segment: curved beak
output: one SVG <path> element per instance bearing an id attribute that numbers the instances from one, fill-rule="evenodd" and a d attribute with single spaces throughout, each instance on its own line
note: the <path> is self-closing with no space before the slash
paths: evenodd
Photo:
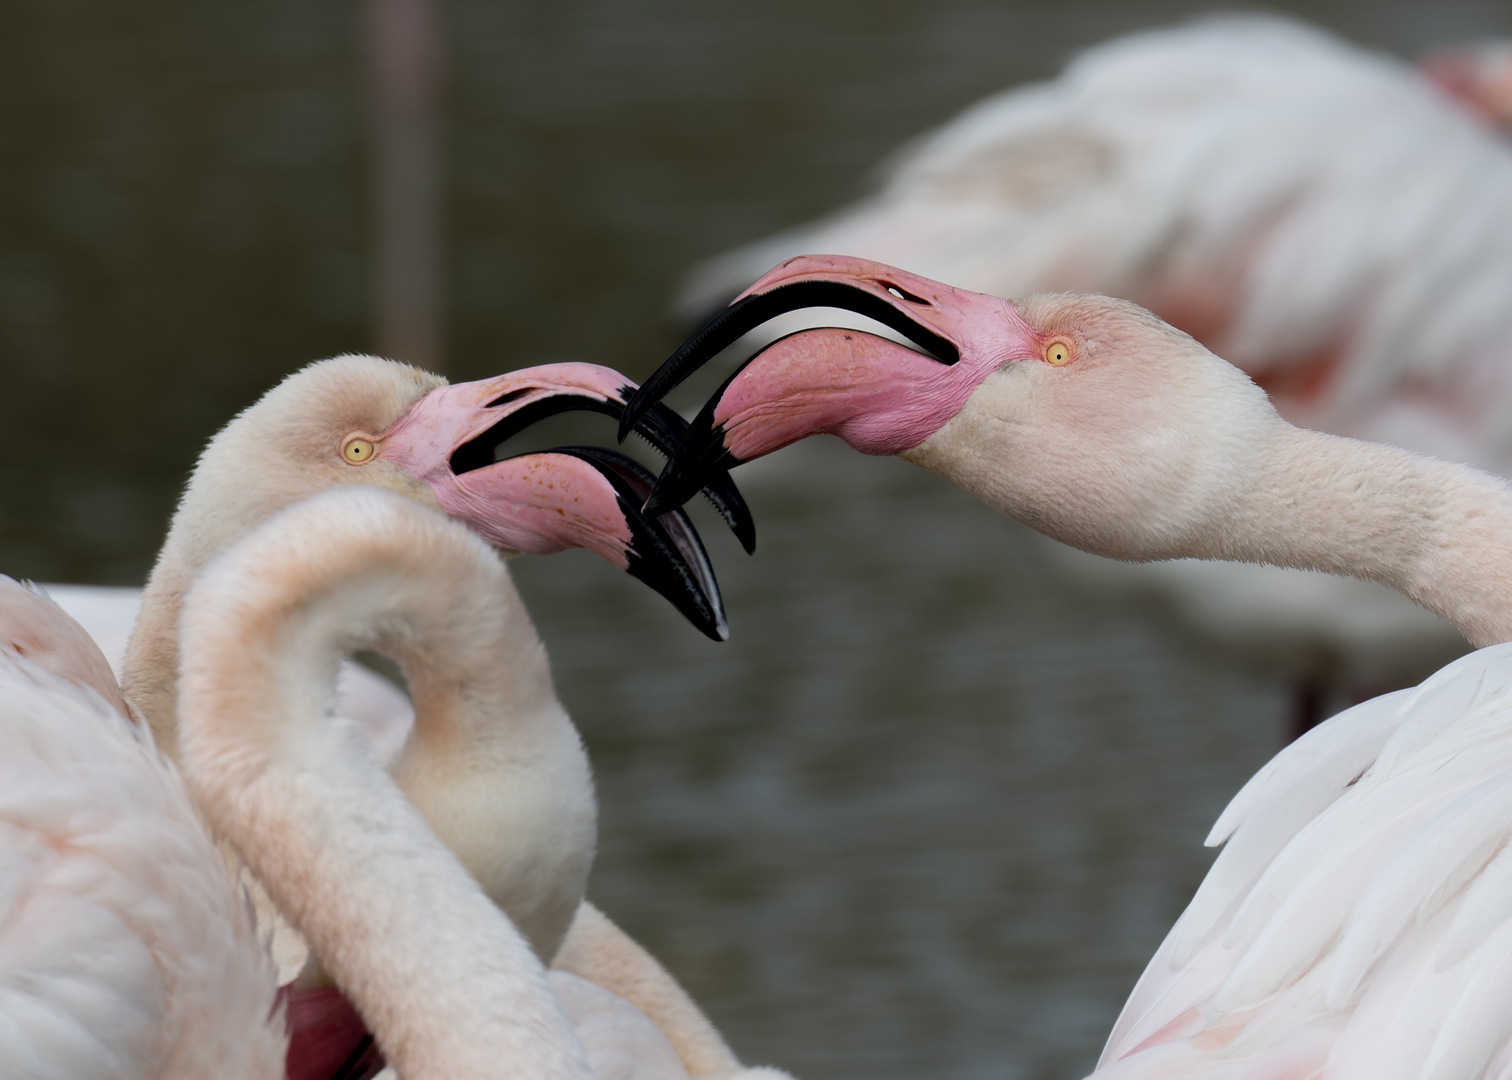
<path id="1" fill-rule="evenodd" d="M 495 448 L 543 418 L 575 410 L 597 411 L 618 418 L 632 384 L 610 369 L 588 364 L 561 364 L 525 369 L 492 379 L 437 388 L 380 438 L 374 460 L 388 460 L 427 484 L 444 510 L 504 551 L 545 554 L 582 546 L 654 587 L 710 638 L 725 640 L 728 632 L 716 581 L 695 529 L 682 511 L 650 517 L 640 509 L 652 486 L 652 475 L 632 459 L 614 451 L 588 447 L 563 447 L 494 461 Z M 727 474 L 717 474 L 704 490 L 748 551 L 754 547 L 754 525 L 747 506 Z M 686 433 L 686 422 L 664 407 L 644 414 L 633 429 L 668 454 Z"/>
<path id="2" fill-rule="evenodd" d="M 509 458 L 467 473 L 451 494 L 448 512 L 467 521 L 474 530 L 503 550 L 549 555 L 572 547 L 582 547 L 638 578 L 669 600 L 695 627 L 714 640 L 727 640 L 728 627 L 712 566 L 691 521 L 681 509 L 652 518 L 639 509 L 651 492 L 654 476 L 631 457 L 603 447 L 565 446 Z"/>
<path id="3" fill-rule="evenodd" d="M 935 426 L 935 381 L 943 365 L 890 340 L 852 329 L 820 328 L 795 332 L 770 344 L 743 363 L 704 405 L 659 477 L 644 510 L 654 516 L 680 506 L 698 490 L 707 474 L 728 475 L 729 470 L 817 433 L 837 434 L 862 453 L 890 455 L 924 440 Z"/>
<path id="4" fill-rule="evenodd" d="M 892 454 L 920 443 L 955 413 L 988 372 L 1006 360 L 1021 358 L 1029 332 L 1009 301 L 964 291 L 876 262 L 842 256 L 802 256 L 786 261 L 765 275 L 683 344 L 631 398 L 621 417 L 621 438 L 671 390 L 741 336 L 772 318 L 806 307 L 842 308 L 866 316 L 898 332 L 923 352 L 860 331 L 831 328 L 801 331 L 773 343 L 742 363 L 702 409 L 659 479 L 645 510 L 655 515 L 682 504 L 709 475 L 726 475 L 734 466 L 814 433 L 832 431 L 865 453 Z"/>
<path id="5" fill-rule="evenodd" d="M 796 256 L 770 271 L 695 332 L 632 396 L 621 417 L 619 437 L 622 442 L 643 414 L 726 347 L 765 322 L 792 311 L 812 307 L 830 307 L 853 311 L 890 327 L 945 364 L 954 364 L 960 357 L 959 344 L 952 338 L 947 320 L 928 318 L 931 310 L 945 301 L 945 311 L 956 306 L 947 302 L 961 293 L 953 288 L 880 263 L 848 256 Z"/>
<path id="6" fill-rule="evenodd" d="M 523 369 L 489 379 L 441 387 L 428 394 L 383 438 L 384 450 L 434 487 L 446 479 L 436 459 L 445 457 L 446 471 L 458 476 L 493 464 L 495 448 L 545 418 L 573 411 L 597 412 L 621 420 L 619 441 L 631 430 L 668 458 L 685 437 L 688 425 L 679 415 L 664 406 L 650 405 L 629 425 L 622 423 L 627 397 L 637 389 L 635 384 L 611 368 L 585 363 L 562 363 Z M 727 473 L 714 473 L 700 488 L 748 553 L 755 549 L 755 525 L 746 503 Z"/>

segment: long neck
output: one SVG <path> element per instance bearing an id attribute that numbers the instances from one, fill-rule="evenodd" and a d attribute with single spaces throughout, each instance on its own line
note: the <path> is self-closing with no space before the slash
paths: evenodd
<path id="1" fill-rule="evenodd" d="M 123 692 L 148 722 L 157 745 L 170 759 L 178 759 L 178 725 L 176 688 L 179 668 L 178 620 L 188 588 L 204 561 L 190 564 L 177 552 L 171 532 L 145 589 L 137 618 L 129 636 L 123 666 L 121 683 Z"/>
<path id="2" fill-rule="evenodd" d="M 1512 639 L 1512 487 L 1490 474 L 1402 450 L 1295 428 L 1266 410 L 1251 409 L 1215 426 L 1221 433 L 1186 444 L 1185 456 L 1163 457 L 1142 448 L 1111 451 L 1072 428 L 1052 432 L 1001 419 L 1016 387 L 995 398 L 982 394 L 936 436 L 901 456 L 923 467 L 947 475 L 994 507 L 1061 541 L 1097 554 L 1134 561 L 1186 558 L 1257 562 L 1371 579 L 1389 585 L 1451 622 L 1477 647 Z"/>
<path id="3" fill-rule="evenodd" d="M 319 497 L 286 512 L 235 545 L 210 566 L 187 600 L 182 620 L 181 720 L 183 773 L 213 826 L 231 841 L 301 930 L 367 1022 L 397 1070 L 406 1077 L 543 1077 L 587 1076 L 581 1051 L 547 988 L 540 960 L 388 776 L 371 764 L 355 725 L 327 717 L 339 655 L 358 643 L 387 646 L 417 668 L 421 688 L 418 713 L 441 716 L 427 728 L 429 740 L 469 742 L 485 760 L 511 756 L 511 741 L 550 717 L 550 686 L 533 633 L 520 627 L 518 605 L 503 568 L 485 546 L 460 527 L 399 497 L 349 490 Z M 521 718 L 504 737 L 486 735 L 462 699 L 514 698 Z M 458 767 L 459 784 L 471 783 L 466 766 Z"/>
<path id="4" fill-rule="evenodd" d="M 1188 554 L 1199 557 L 1270 563 L 1367 578 L 1387 584 L 1451 622 L 1476 647 L 1512 640 L 1512 486 L 1488 473 L 1401 450 L 1277 424 L 1275 437 L 1257 459 L 1247 488 L 1213 518 L 1211 533 Z"/>
<path id="5" fill-rule="evenodd" d="M 554 957 L 583 899 L 596 845 L 596 806 L 589 764 L 576 729 L 555 695 L 545 650 L 502 564 L 489 554 L 497 581 L 488 594 L 488 611 L 472 619 L 455 607 L 440 613 L 435 640 L 450 639 L 449 646 L 419 648 L 423 635 L 381 638 L 376 646 L 401 661 L 415 702 L 415 728 L 391 774 L 402 792 L 493 901 L 507 913 L 544 962 Z M 497 624 L 499 636 L 485 629 Z"/>

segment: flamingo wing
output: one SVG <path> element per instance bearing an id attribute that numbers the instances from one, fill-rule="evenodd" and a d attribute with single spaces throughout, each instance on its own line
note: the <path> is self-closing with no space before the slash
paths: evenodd
<path id="1" fill-rule="evenodd" d="M 1191 905 L 1153 958 L 1112 1033 L 1096 1075 L 1114 1077 L 1241 1074 L 1310 1076 L 1327 1065 L 1328 1076 L 1377 1078 L 1495 1076 L 1512 1061 L 1512 867 L 1512 645 L 1498 645 L 1457 660 L 1417 688 L 1386 695 L 1341 714 L 1284 750 L 1236 796 L 1209 840 L 1228 843 Z"/>
<path id="2" fill-rule="evenodd" d="M 173 770 L 151 745 L 150 737 L 96 692 L 65 680 L 41 665 L 48 657 L 27 646 L 28 659 L 16 654 L 11 629 L 19 606 L 46 602 L 8 579 L 0 579 L 6 631 L 0 650 L 0 1056 L 10 1077 L 230 1076 L 281 1077 L 286 1039 L 276 1008 L 274 970 L 253 929 L 252 919 Z M 76 625 L 74 642 L 60 643 L 65 658 L 92 646 Z M 54 623 L 70 622 L 53 607 Z"/>

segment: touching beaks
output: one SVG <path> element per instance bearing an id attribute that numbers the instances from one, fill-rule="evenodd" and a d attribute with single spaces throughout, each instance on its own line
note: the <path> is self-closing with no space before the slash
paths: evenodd
<path id="1" fill-rule="evenodd" d="M 613 449 L 589 446 L 564 446 L 508 458 L 461 476 L 447 511 L 468 521 L 470 526 L 501 549 L 547 555 L 572 547 L 582 547 L 643 581 L 673 604 L 699 630 L 714 640 L 727 640 L 728 626 L 712 566 L 692 523 L 681 509 L 654 518 L 640 509 L 650 492 L 654 478 L 639 462 Z M 487 513 L 467 515 L 473 506 L 487 506 Z"/>
<path id="2" fill-rule="evenodd" d="M 654 518 L 640 510 L 654 479 L 644 467 L 619 452 L 595 447 L 560 447 L 494 461 L 495 448 L 536 422 L 564 412 L 587 409 L 617 418 L 632 384 L 611 369 L 585 364 L 560 364 L 522 370 L 492 379 L 437 388 L 380 438 L 375 460 L 389 460 L 427 484 L 445 511 L 503 550 L 544 554 L 581 546 L 640 578 L 668 599 L 707 636 L 723 641 L 729 633 L 712 567 L 691 523 L 681 511 Z M 749 552 L 754 545 L 754 524 L 746 504 L 725 473 L 702 488 Z M 633 428 L 666 454 L 687 430 L 680 417 L 664 408 L 647 412 Z"/>
<path id="3" fill-rule="evenodd" d="M 654 516 L 670 512 L 684 505 L 702 485 L 700 478 L 706 475 L 721 473 L 727 476 L 731 469 L 743 463 L 726 445 L 723 428 L 714 420 L 714 413 L 731 381 L 738 375 L 737 370 L 706 403 L 691 423 L 683 440 L 670 454 L 661 475 L 655 479 L 643 506 L 644 513 Z M 663 407 L 657 401 L 650 408 Z"/>
<path id="4" fill-rule="evenodd" d="M 437 474 L 435 457 L 444 453 L 448 472 L 459 475 L 493 465 L 495 449 L 536 423 L 572 411 L 596 412 L 620 420 L 628 395 L 637 387 L 614 369 L 586 363 L 561 363 L 517 370 L 494 378 L 442 387 L 429 393 L 384 440 L 389 445 L 397 438 L 427 451 L 426 473 Z M 748 553 L 755 549 L 755 526 L 749 508 L 726 472 L 710 474 L 700 488 Z M 647 407 L 631 425 L 620 424 L 620 441 L 630 429 L 668 458 L 686 435 L 688 424 L 667 406 Z M 430 474 L 420 477 L 432 483 Z"/>

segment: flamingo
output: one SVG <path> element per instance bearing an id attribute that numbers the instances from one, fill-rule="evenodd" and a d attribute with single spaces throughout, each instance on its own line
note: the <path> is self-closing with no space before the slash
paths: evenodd
<path id="1" fill-rule="evenodd" d="M 490 1076 L 503 1067 L 521 1076 L 588 1076 L 588 1063 L 551 993 L 544 968 L 518 925 L 442 842 L 397 783 L 372 760 L 355 725 L 325 715 L 343 652 L 373 647 L 401 662 L 418 704 L 411 746 L 449 739 L 468 751 L 452 765 L 452 783 L 465 788 L 483 780 L 513 789 L 507 809 L 490 812 L 496 834 L 497 859 L 535 866 L 547 889 L 561 889 L 558 848 L 574 848 L 583 825 L 586 773 L 575 730 L 555 697 L 544 652 L 504 566 L 469 528 L 396 493 L 362 486 L 324 492 L 277 513 L 211 558 L 185 599 L 181 625 L 181 760 L 186 784 L 212 828 L 230 842 L 309 941 L 376 1036 L 387 1058 L 403 1076 Z"/>
<path id="2" fill-rule="evenodd" d="M 316 938 L 366 996 L 383 1044 L 408 1057 L 407 1076 L 484 1076 L 504 1061 L 513 1076 L 587 1077 L 587 1065 L 532 950 L 381 771 L 352 723 L 325 715 L 341 649 L 367 637 L 406 656 L 411 668 L 444 668 L 465 688 L 449 714 L 421 713 L 423 727 L 486 722 L 537 758 L 544 729 L 570 727 L 542 677 L 543 657 L 504 568 L 466 528 L 391 492 L 351 489 L 323 494 L 281 513 L 217 558 L 189 599 L 191 614 L 221 636 L 185 624 L 186 727 L 212 765 L 190 753 L 184 773 L 216 827 L 251 851 L 252 865 L 280 896 L 302 898 Z M 8 1070 L 27 1076 L 282 1077 L 288 1037 L 275 991 L 274 966 L 173 765 L 156 752 L 87 634 L 46 598 L 0 577 L 0 686 L 4 687 L 6 912 L 2 1046 Z M 670 1045 L 643 1016 L 619 1001 L 639 1039 L 626 1046 L 668 1078 L 687 1076 Z M 574 1004 L 589 1028 L 607 993 L 583 982 L 592 997 Z M 337 1075 L 296 1059 L 289 1076 Z M 281 781 L 270 823 L 258 796 Z"/>
<path id="3" fill-rule="evenodd" d="M 582 1037 L 593 1077 L 681 1080 L 689 1075 L 668 1038 L 624 998 L 564 970 L 546 975 L 528 944 L 438 841 L 382 771 L 359 724 L 325 715 L 341 649 L 366 641 L 406 657 L 406 673 L 430 683 L 439 675 L 463 691 L 450 709 L 420 714 L 420 729 L 485 725 L 528 767 L 554 755 L 539 744 L 574 735 L 551 690 L 543 654 L 503 565 L 466 529 L 394 493 L 352 488 L 324 493 L 282 512 L 217 558 L 186 601 L 185 680 L 210 680 L 215 697 L 196 711 L 191 691 L 184 726 L 210 715 L 218 733 L 204 741 L 265 789 L 270 772 L 298 788 L 298 797 L 273 797 L 278 826 L 247 810 L 249 794 L 218 776 L 197 779 L 192 755 L 184 770 L 218 832 L 252 851 L 250 864 L 290 908 L 315 912 L 317 940 L 342 957 L 343 975 L 384 1003 L 366 1008 L 385 1048 L 412 1039 L 406 1075 L 483 1075 L 480 1064 L 508 1061 L 512 1076 L 587 1076 L 554 1002 Z M 0 643 L 9 895 L 4 1060 L 35 1075 L 283 1076 L 286 1036 L 274 996 L 274 966 L 171 764 L 155 751 L 89 635 L 46 598 L 0 577 Z M 289 1077 L 330 1077 L 346 1056 L 289 1060 Z M 436 979 L 472 1004 L 461 1013 L 427 987 Z M 779 1080 L 779 1070 L 735 1068 L 723 1074 Z M 320 865 L 320 875 L 297 864 L 297 852 Z M 289 1004 L 298 1041 L 298 993 Z M 386 919 L 381 936 L 367 920 Z M 645 979 L 644 967 L 620 975 Z"/>
<path id="4" fill-rule="evenodd" d="M 851 328 L 810 329 L 781 339 L 744 364 L 705 406 L 659 480 L 646 512 L 677 506 L 705 471 L 754 459 L 813 433 L 833 433 L 866 454 L 893 454 L 948 477 L 1002 512 L 1089 553 L 1131 561 L 1180 557 L 1251 561 L 1366 577 L 1390 586 L 1449 621 L 1478 648 L 1413 688 L 1371 699 L 1316 728 L 1263 768 L 1222 814 L 1207 842 L 1228 844 L 1138 984 L 1107 1044 L 1096 1076 L 1275 1076 L 1359 1078 L 1503 1076 L 1512 1064 L 1512 848 L 1512 485 L 1483 471 L 1404 450 L 1299 428 L 1283 420 L 1260 387 L 1192 338 L 1125 300 L 1074 294 L 1036 295 L 1014 304 L 861 259 L 819 255 L 789 260 L 762 278 L 671 358 L 629 404 L 626 421 L 751 327 L 793 308 L 824 304 L 882 321 L 929 355 Z"/>
<path id="5" fill-rule="evenodd" d="M 630 383 L 611 370 L 584 364 L 552 365 L 456 386 L 413 368 L 370 357 L 346 356 L 309 366 L 268 393 L 211 440 L 191 478 L 142 601 L 123 664 L 123 689 L 152 727 L 160 749 L 176 760 L 179 615 L 192 582 L 218 552 L 282 508 L 325 489 L 356 486 L 394 491 L 463 522 L 499 550 L 547 553 L 581 545 L 648 582 L 712 638 L 727 633 L 712 571 L 692 527 L 683 517 L 644 518 L 634 506 L 649 492 L 651 476 L 630 459 L 598 447 L 570 447 L 493 462 L 493 448 L 543 416 L 575 408 L 618 414 Z M 582 900 L 596 832 L 591 780 L 578 738 L 569 725 L 529 763 L 484 752 L 493 737 L 486 729 L 472 732 L 484 750 L 416 728 L 392 767 L 401 789 L 497 904 L 509 914 L 543 961 L 556 955 L 571 927 L 584 938 L 574 950 L 575 974 L 626 993 L 671 1039 L 689 1068 L 732 1074 L 741 1067 L 700 1011 L 653 959 Z M 727 478 L 711 484 L 710 497 L 739 535 L 750 537 L 749 514 Z M 652 442 L 666 447 L 683 422 L 664 412 L 638 427 Z M 327 1019 L 342 1039 L 360 1039 L 363 1029 L 338 996 Z M 322 988 L 326 977 L 316 958 L 299 979 L 302 990 Z M 420 709 L 431 689 L 412 685 Z"/>
<path id="6" fill-rule="evenodd" d="M 368 357 L 341 357 L 309 366 L 273 389 L 212 439 L 194 470 L 146 589 L 124 660 L 123 690 L 152 726 L 160 748 L 176 758 L 175 700 L 180 607 L 192 581 L 217 551 L 277 510 L 323 489 L 356 484 L 394 490 L 458 518 L 502 550 L 546 553 L 580 545 L 643 577 L 679 605 L 705 633 L 717 637 L 726 633 L 712 572 L 686 520 L 672 522 L 671 531 L 638 515 L 625 497 L 645 485 L 630 462 L 583 447 L 492 462 L 493 447 L 543 415 L 576 407 L 616 411 L 626 383 L 617 373 L 590 365 L 557 365 L 454 386 L 413 368 Z M 533 773 L 528 780 L 545 813 L 558 815 L 544 850 L 526 852 L 520 866 L 496 858 L 494 812 L 510 820 L 520 793 L 479 776 L 469 786 L 456 783 L 454 755 L 465 750 L 412 737 L 394 768 L 399 784 L 546 958 L 554 954 L 578 904 L 592 853 L 594 812 L 586 763 L 574 735 L 559 776 Z M 736 494 L 724 504 L 745 512 Z M 643 429 L 661 438 L 657 422 Z"/>
<path id="7" fill-rule="evenodd" d="M 777 1080 L 787 1074 L 770 1067 L 743 1067 L 717 1031 L 672 975 L 592 904 L 582 903 L 548 973 L 550 984 L 587 1053 L 596 1080 L 645 1080 L 668 1071 L 667 1054 L 673 1054 L 691 1076 Z M 333 713 L 365 727 L 374 761 L 391 767 L 414 725 L 414 713 L 410 699 L 388 679 L 359 664 L 344 659 L 339 669 Z M 301 1042 L 294 1050 L 302 1075 L 328 1076 L 333 1066 L 345 1062 L 362 1036 L 343 997 L 323 988 L 290 995 L 289 1010 Z M 43 591 L 92 638 L 117 679 L 127 637 L 140 605 L 141 589 L 131 588 L 48 584 Z M 272 941 L 280 983 L 290 983 L 308 958 L 304 942 L 290 931 Z M 656 1025 L 631 1002 L 639 1002 L 656 1015 Z M 115 688 L 107 679 L 90 684 Z"/>
<path id="8" fill-rule="evenodd" d="M 1420 70 L 1281 17 L 1229 16 L 1122 37 L 1084 53 L 1057 79 L 991 96 L 900 152 L 877 193 L 831 217 L 715 258 L 694 271 L 680 303 L 684 314 L 702 314 L 783 259 L 809 251 L 845 251 L 1001 297 L 1062 290 L 1116 294 L 1148 308 L 1248 372 L 1269 391 L 1282 415 L 1301 426 L 1407 447 L 1512 477 L 1512 309 L 1512 146 L 1498 122 L 1512 125 L 1512 45 L 1496 43 L 1434 54 Z M 1158 590 L 1204 635 L 1255 656 L 1263 647 L 1312 694 L 1356 696 L 1361 688 L 1413 682 L 1465 648 L 1451 627 L 1379 586 L 1355 580 L 1311 581 L 1270 567 L 1168 563 L 1135 567 L 1099 562 L 1057 547 L 1069 571 L 1116 587 Z M 773 335 L 816 324 L 809 314 L 772 324 Z"/>

